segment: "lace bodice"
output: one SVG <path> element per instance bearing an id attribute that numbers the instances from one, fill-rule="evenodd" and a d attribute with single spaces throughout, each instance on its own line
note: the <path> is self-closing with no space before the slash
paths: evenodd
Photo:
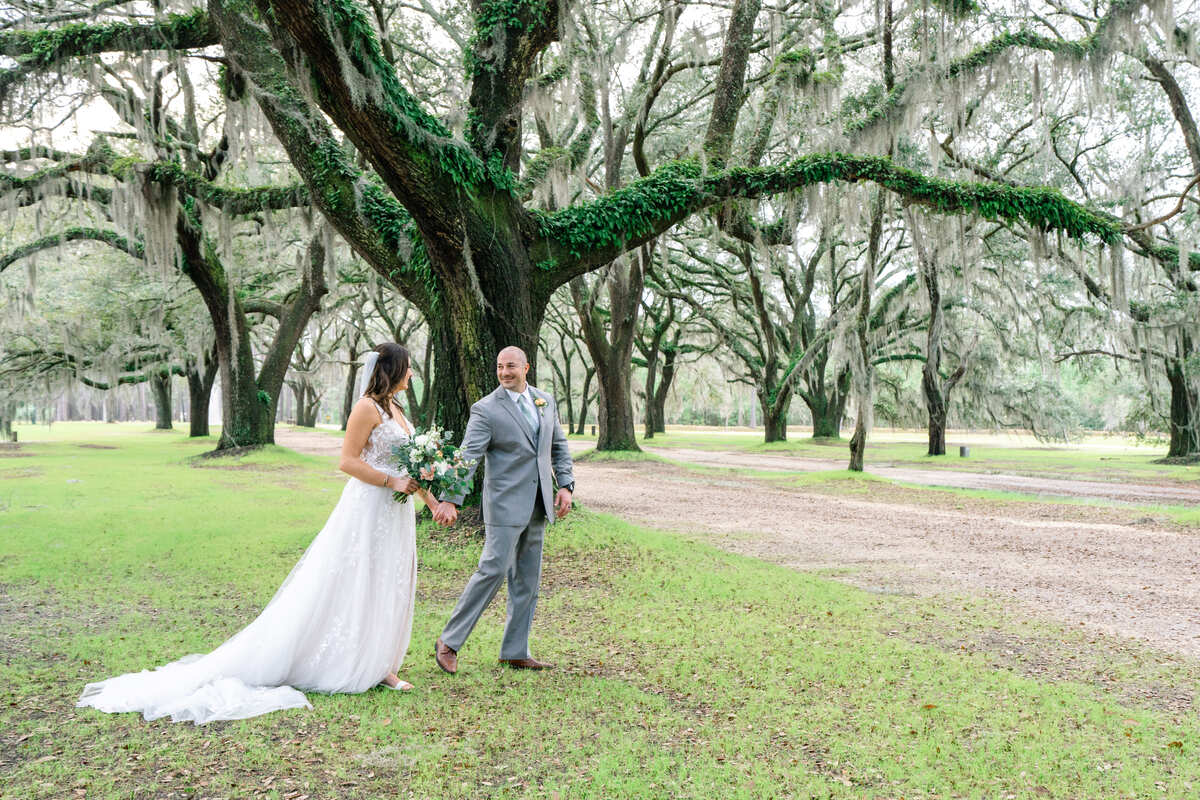
<path id="1" fill-rule="evenodd" d="M 379 404 L 375 403 L 383 421 L 373 429 L 361 454 L 363 461 L 374 468 L 394 476 L 400 474 L 395 463 L 392 452 L 392 448 L 410 439 L 410 433 L 393 413 L 392 417 L 385 416 Z"/>

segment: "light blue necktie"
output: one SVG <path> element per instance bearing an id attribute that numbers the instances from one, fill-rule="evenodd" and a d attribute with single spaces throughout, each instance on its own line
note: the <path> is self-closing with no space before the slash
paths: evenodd
<path id="1" fill-rule="evenodd" d="M 518 396 L 518 404 L 527 420 L 535 438 L 538 436 L 540 428 L 536 413 L 533 408 L 531 402 L 527 394 L 523 394 Z"/>

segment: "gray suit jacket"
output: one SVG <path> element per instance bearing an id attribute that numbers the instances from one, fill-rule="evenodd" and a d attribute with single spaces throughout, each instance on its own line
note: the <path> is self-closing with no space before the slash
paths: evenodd
<path id="1" fill-rule="evenodd" d="M 556 403 L 550 395 L 530 386 L 531 395 L 547 402 L 536 410 L 540 416 L 539 434 L 535 443 L 531 429 L 514 402 L 502 386 L 473 404 L 461 447 L 463 458 L 484 463 L 483 514 L 486 525 L 525 527 L 531 518 L 535 501 L 542 501 L 548 520 L 554 520 L 552 469 L 558 487 L 573 487 L 573 465 L 565 436 L 560 426 Z M 464 495 L 441 498 L 460 505 Z M 468 480 L 474 480 L 474 467 Z"/>

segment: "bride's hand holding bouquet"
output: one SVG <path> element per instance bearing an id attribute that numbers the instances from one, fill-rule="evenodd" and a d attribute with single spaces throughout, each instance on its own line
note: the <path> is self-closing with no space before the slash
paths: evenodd
<path id="1" fill-rule="evenodd" d="M 393 455 L 401 474 L 415 481 L 419 487 L 437 498 L 462 494 L 469 490 L 468 477 L 475 462 L 463 460 L 458 447 L 450 443 L 451 432 L 432 425 L 428 430 L 416 434 L 404 443 L 393 448 Z M 398 502 L 407 502 L 408 494 L 394 491 L 393 498 Z"/>

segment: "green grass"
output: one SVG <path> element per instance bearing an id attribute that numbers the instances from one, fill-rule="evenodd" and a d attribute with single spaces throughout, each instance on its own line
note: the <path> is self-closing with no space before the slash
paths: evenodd
<path id="1" fill-rule="evenodd" d="M 498 597 L 462 654 L 460 675 L 444 676 L 430 659 L 431 644 L 478 556 L 478 544 L 423 527 L 417 535 L 421 565 L 413 645 L 401 675 L 419 686 L 410 697 L 378 690 L 355 696 L 310 696 L 316 708 L 197 728 L 72 708 L 84 682 L 209 650 L 253 618 L 321 525 L 345 483 L 329 460 L 272 448 L 235 461 L 193 460 L 212 443 L 112 426 L 79 431 L 89 442 L 59 440 L 0 452 L 0 687 L 0 795 L 13 798 L 70 796 L 77 787 L 91 797 L 176 796 L 359 797 L 746 797 L 1194 797 L 1200 781 L 1200 722 L 1190 710 L 1139 699 L 1130 687 L 1167 684 L 1190 693 L 1195 665 L 1140 652 L 1115 666 L 1098 657 L 1095 672 L 1024 670 L 974 642 L 1008 624 L 985 608 L 958 611 L 932 601 L 866 593 L 829 580 L 719 551 L 690 538 L 643 529 L 583 510 L 549 531 L 534 653 L 560 662 L 555 672 L 528 675 L 496 667 L 504 603 Z M 1026 640 L 1087 650 L 1081 634 L 1024 621 Z"/>

